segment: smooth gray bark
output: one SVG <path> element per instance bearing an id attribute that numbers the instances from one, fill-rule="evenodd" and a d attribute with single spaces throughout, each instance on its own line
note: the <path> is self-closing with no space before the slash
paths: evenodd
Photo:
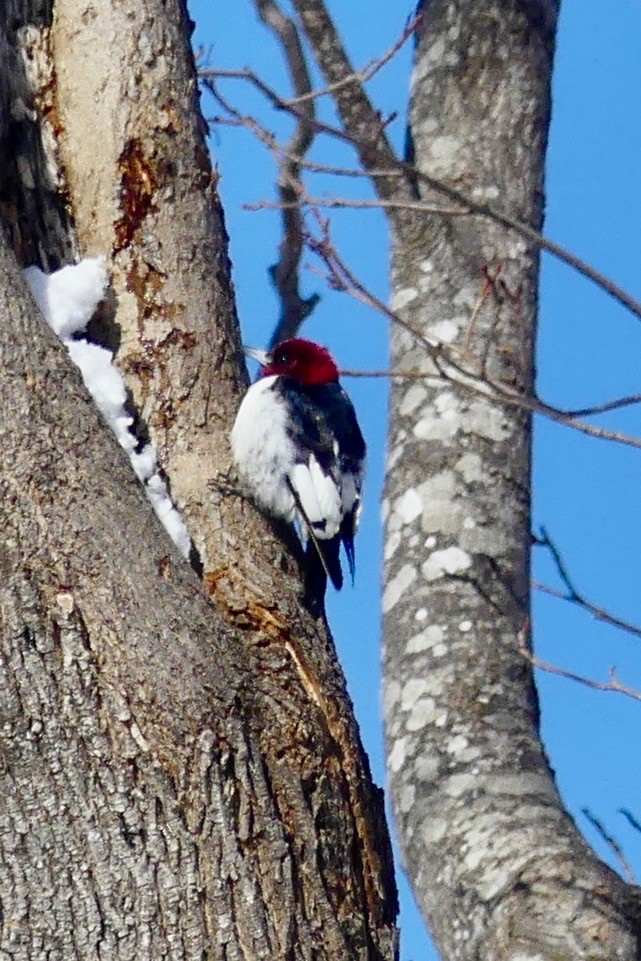
<path id="1" fill-rule="evenodd" d="M 564 810 L 539 738 L 538 706 L 529 665 L 518 648 L 529 632 L 530 482 L 531 417 L 527 413 L 454 386 L 442 378 L 412 334 L 397 327 L 392 331 L 392 367 L 431 372 L 427 380 L 393 380 L 385 504 L 386 534 L 383 607 L 385 642 L 385 699 L 389 775 L 405 865 L 443 957 L 450 959 L 631 959 L 637 956 L 638 923 L 626 904 L 630 893 L 622 881 L 595 857 Z M 544 161 L 548 126 L 556 7 L 554 3 L 436 0 L 424 4 L 412 81 L 410 121 L 416 167 L 478 200 L 493 203 L 538 230 L 542 226 Z M 531 394 L 537 309 L 538 251 L 487 218 L 408 218 L 396 224 L 393 240 L 393 305 L 404 318 L 430 337 L 459 348 L 464 363 L 495 381 Z M 490 295 L 472 321 L 487 273 L 497 278 Z M 440 199 L 418 179 L 421 199 Z"/>

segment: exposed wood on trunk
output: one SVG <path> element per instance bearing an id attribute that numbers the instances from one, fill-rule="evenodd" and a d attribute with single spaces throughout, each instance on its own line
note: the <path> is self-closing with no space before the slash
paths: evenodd
<path id="1" fill-rule="evenodd" d="M 176 555 L 116 443 L 101 422 L 65 352 L 35 313 L 9 250 L 0 253 L 0 343 L 2 565 L 3 787 L 0 803 L 0 948 L 16 958 L 182 958 L 392 959 L 395 954 L 395 892 L 381 794 L 373 785 L 331 639 L 305 608 L 290 537 L 274 531 L 237 492 L 230 494 L 228 432 L 245 379 L 233 306 L 224 229 L 204 143 L 184 11 L 178 3 L 83 3 L 61 0 L 51 9 L 15 6 L 0 39 L 13 58 L 4 79 L 0 145 L 12 157 L 11 97 L 24 84 L 35 106 L 25 153 L 55 218 L 34 220 L 18 175 L 5 178 L 3 208 L 20 260 L 54 267 L 74 254 L 107 254 L 113 270 L 114 297 L 91 331 L 116 347 L 143 428 L 153 439 L 199 551 L 214 606 L 193 572 Z M 27 35 L 40 52 L 28 78 L 16 52 Z"/>

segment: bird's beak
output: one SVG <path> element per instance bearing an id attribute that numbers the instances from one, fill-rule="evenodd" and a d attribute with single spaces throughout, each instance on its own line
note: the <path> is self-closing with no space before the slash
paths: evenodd
<path id="1" fill-rule="evenodd" d="M 243 347 L 243 350 L 246 355 L 259 362 L 262 366 L 266 366 L 269 362 L 269 355 L 267 351 L 247 347 Z"/>

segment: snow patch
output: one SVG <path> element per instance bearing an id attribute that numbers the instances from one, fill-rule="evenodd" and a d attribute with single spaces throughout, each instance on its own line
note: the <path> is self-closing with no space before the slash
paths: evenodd
<path id="1" fill-rule="evenodd" d="M 125 410 L 126 386 L 109 350 L 83 340 L 73 340 L 74 335 L 84 332 L 99 302 L 103 299 L 109 280 L 104 257 L 85 259 L 75 265 L 68 265 L 51 274 L 46 274 L 35 266 L 24 269 L 24 277 L 45 319 L 64 344 L 72 360 L 79 368 L 84 382 L 105 420 L 128 455 L 134 471 L 143 485 L 157 515 L 174 542 L 185 558 L 189 556 L 191 540 L 184 521 L 170 499 L 166 483 L 157 471 L 157 453 L 151 444 L 137 452 L 137 440 L 131 432 L 133 419 Z"/>
<path id="2" fill-rule="evenodd" d="M 64 341 L 69 340 L 73 334 L 83 331 L 104 294 L 108 284 L 108 276 L 104 257 L 86 259 L 75 265 L 68 265 L 51 274 L 46 274 L 35 265 L 24 270 L 24 276 L 43 315 L 56 334 Z"/>

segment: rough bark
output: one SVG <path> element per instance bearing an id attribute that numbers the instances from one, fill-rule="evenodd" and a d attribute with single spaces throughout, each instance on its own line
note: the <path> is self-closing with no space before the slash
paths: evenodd
<path id="1" fill-rule="evenodd" d="M 639 927 L 625 903 L 631 891 L 592 854 L 563 808 L 539 738 L 537 701 L 530 670 L 517 645 L 529 629 L 530 479 L 531 420 L 528 414 L 463 391 L 442 380 L 421 347 L 406 330 L 392 331 L 392 367 L 421 369 L 434 375 L 423 381 L 393 381 L 385 503 L 386 534 L 384 582 L 385 698 L 389 777 L 406 870 L 445 959 L 631 959 L 637 956 Z M 494 202 L 537 230 L 542 226 L 543 169 L 548 128 L 556 3 L 434 0 L 425 5 L 413 72 L 410 123 L 417 167 L 478 199 Z M 393 305 L 404 318 L 435 339 L 460 346 L 491 376 L 529 392 L 533 386 L 538 272 L 538 252 L 485 217 L 471 216 L 445 220 L 408 218 L 396 223 L 393 241 Z M 484 281 L 483 268 L 500 273 L 491 295 L 472 324 L 471 317 Z M 420 196 L 428 201 L 436 197 L 418 180 Z"/>
<path id="2" fill-rule="evenodd" d="M 214 607 L 193 572 L 177 558 L 121 453 L 93 408 L 63 350 L 34 311 L 9 250 L 0 253 L 1 500 L 2 790 L 0 794 L 0 956 L 21 959 L 42 958 L 394 958 L 396 900 L 380 793 L 373 787 L 334 650 L 324 625 L 305 610 L 290 543 L 236 494 L 229 494 L 227 433 L 245 379 L 230 287 L 224 230 L 205 150 L 184 10 L 175 2 L 12 2 L 0 24 L 3 64 L 0 138 L 4 229 L 21 261 L 56 267 L 76 252 L 107 255 L 113 268 L 114 297 L 92 332 L 116 346 L 142 429 L 152 436 L 197 546 Z"/>

